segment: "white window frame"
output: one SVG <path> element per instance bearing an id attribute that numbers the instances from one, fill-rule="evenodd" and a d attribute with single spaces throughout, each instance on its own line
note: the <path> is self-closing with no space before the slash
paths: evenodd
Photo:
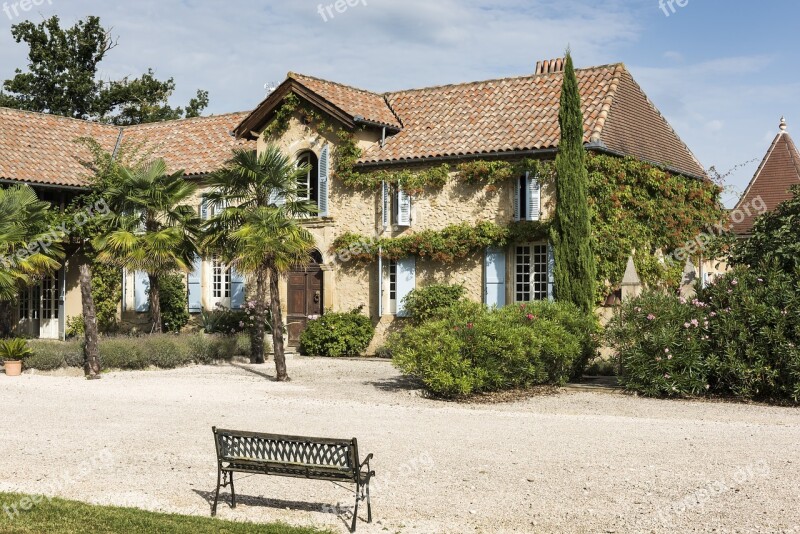
<path id="1" fill-rule="evenodd" d="M 514 303 L 548 300 L 550 296 L 549 281 L 550 260 L 548 243 L 543 242 L 535 243 L 522 243 L 514 246 Z"/>
<path id="2" fill-rule="evenodd" d="M 304 164 L 308 166 L 308 170 L 305 183 L 305 194 L 303 195 L 298 194 L 298 200 L 305 201 L 311 201 L 312 181 L 314 178 L 312 175 L 313 167 L 311 160 L 311 154 L 309 151 L 305 151 L 296 159 L 296 164 L 297 168 L 301 168 Z M 302 183 L 298 180 L 298 188 Z"/>

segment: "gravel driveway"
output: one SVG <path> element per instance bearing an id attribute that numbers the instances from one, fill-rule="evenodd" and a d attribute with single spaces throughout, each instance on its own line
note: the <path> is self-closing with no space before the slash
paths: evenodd
<path id="1" fill-rule="evenodd" d="M 89 502 L 135 506 L 152 510 L 208 515 L 207 499 L 215 487 L 216 469 L 211 425 L 267 432 L 338 437 L 358 437 L 362 454 L 375 453 L 374 525 L 359 522 L 358 532 L 447 533 L 488 532 L 800 532 L 800 410 L 736 404 L 648 400 L 620 394 L 568 391 L 501 405 L 465 405 L 429 400 L 403 381 L 388 362 L 294 358 L 288 361 L 293 382 L 280 385 L 261 375 L 273 373 L 272 365 L 197 367 L 166 371 L 112 373 L 93 383 L 77 377 L 29 375 L 14 379 L 0 375 L 0 448 L 2 455 L 0 490 L 51 494 Z M 258 476 L 236 479 L 240 505 L 234 510 L 221 503 L 219 513 L 222 518 L 322 526 L 345 532 L 351 489 L 324 482 Z"/>

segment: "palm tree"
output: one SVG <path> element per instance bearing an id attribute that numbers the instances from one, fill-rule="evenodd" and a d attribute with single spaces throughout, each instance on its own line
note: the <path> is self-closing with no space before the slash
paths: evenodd
<path id="1" fill-rule="evenodd" d="M 149 280 L 149 299 L 151 316 L 153 323 L 152 332 L 158 333 L 163 332 L 160 301 L 160 280 L 163 276 L 179 271 L 189 272 L 197 253 L 197 240 L 200 229 L 200 219 L 194 208 L 188 204 L 198 188 L 196 184 L 186 181 L 182 171 L 167 175 L 165 162 L 160 158 L 151 162 L 133 167 L 117 166 L 111 186 L 106 190 L 104 196 L 111 211 L 107 218 L 110 227 L 107 232 L 93 241 L 99 260 L 109 262 L 129 270 L 146 272 Z"/>
<path id="2" fill-rule="evenodd" d="M 49 212 L 50 204 L 39 200 L 34 190 L 26 184 L 0 189 L 0 338 L 10 335 L 12 327 L 12 304 L 18 295 L 21 288 L 29 284 L 37 278 L 53 272 L 61 267 L 59 260 L 63 257 L 63 249 L 60 243 L 47 233 L 48 224 L 52 218 Z"/>
<path id="3" fill-rule="evenodd" d="M 260 154 L 245 150 L 236 150 L 226 167 L 208 177 L 205 184 L 213 190 L 207 197 L 208 202 L 228 206 L 206 224 L 205 250 L 217 253 L 230 265 L 255 280 L 256 288 L 254 298 L 256 321 L 251 333 L 253 359 L 258 363 L 264 363 L 264 340 L 266 312 L 269 306 L 273 323 L 272 331 L 277 381 L 289 381 L 285 363 L 283 323 L 279 286 L 280 278 L 294 267 L 306 264 L 315 245 L 313 236 L 299 223 L 299 219 L 316 213 L 316 205 L 300 198 L 303 192 L 298 189 L 298 180 L 308 173 L 307 166 L 298 167 L 274 145 L 270 145 Z M 269 304 L 267 304 L 267 286 L 269 286 Z"/>

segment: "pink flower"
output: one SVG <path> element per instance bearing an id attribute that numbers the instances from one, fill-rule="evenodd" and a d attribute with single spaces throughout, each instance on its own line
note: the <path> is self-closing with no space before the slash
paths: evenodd
<path id="1" fill-rule="evenodd" d="M 473 329 L 474 325 L 473 323 L 467 323 L 467 328 L 469 329 Z"/>
<path id="2" fill-rule="evenodd" d="M 668 356 L 668 360 L 669 360 L 673 359 L 673 355 L 671 354 L 669 355 Z"/>
<path id="3" fill-rule="evenodd" d="M 686 322 L 683 326 L 688 329 L 691 326 L 690 323 Z"/>
<path id="4" fill-rule="evenodd" d="M 686 304 L 687 302 L 687 301 L 682 295 L 679 299 L 680 303 L 682 304 Z"/>
<path id="5" fill-rule="evenodd" d="M 665 379 L 669 379 L 672 377 L 669 374 L 665 374 L 664 377 Z"/>
<path id="6" fill-rule="evenodd" d="M 242 328 L 244 328 L 245 324 L 243 321 L 240 321 L 239 323 L 239 327 Z"/>
<path id="7" fill-rule="evenodd" d="M 649 320 L 652 321 L 656 319 L 656 316 L 652 313 L 647 316 L 648 321 Z"/>
<path id="8" fill-rule="evenodd" d="M 709 317 L 716 317 L 717 313 L 715 312 L 711 312 L 709 315 Z"/>
<path id="9" fill-rule="evenodd" d="M 670 351 L 670 349 L 669 348 L 665 348 L 664 351 L 665 353 L 669 353 Z"/>
<path id="10" fill-rule="evenodd" d="M 535 317 L 531 314 L 527 314 L 526 317 L 529 320 L 533 320 L 534 318 Z"/>
<path id="11" fill-rule="evenodd" d="M 699 323 L 697 319 L 693 319 L 692 318 L 691 323 L 694 327 L 698 327 L 699 325 Z"/>
<path id="12" fill-rule="evenodd" d="M 739 280 L 735 279 L 733 281 L 732 279 L 731 285 L 735 286 L 738 285 L 738 281 Z"/>

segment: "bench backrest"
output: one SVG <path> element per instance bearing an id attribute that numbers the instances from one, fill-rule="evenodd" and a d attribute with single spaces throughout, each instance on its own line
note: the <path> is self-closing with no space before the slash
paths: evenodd
<path id="1" fill-rule="evenodd" d="M 356 439 L 344 440 L 258 433 L 220 429 L 214 429 L 218 460 L 223 461 L 247 460 L 281 464 L 298 464 L 352 470 L 358 470 L 358 452 Z"/>

